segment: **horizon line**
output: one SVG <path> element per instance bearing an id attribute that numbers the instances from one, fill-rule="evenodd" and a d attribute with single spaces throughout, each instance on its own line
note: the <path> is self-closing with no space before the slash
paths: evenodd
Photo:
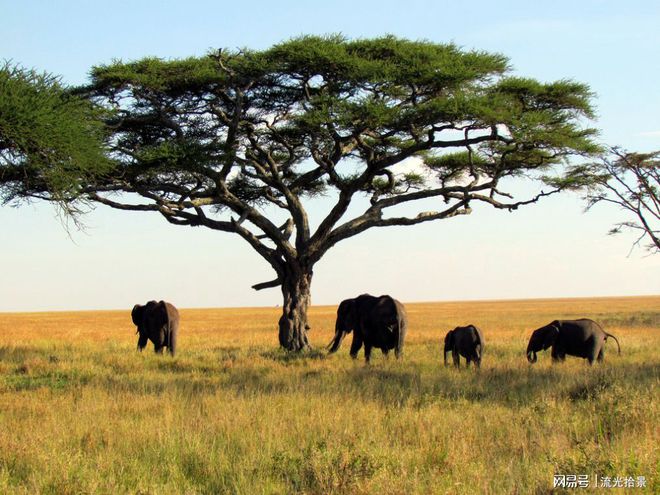
<path id="1" fill-rule="evenodd" d="M 535 297 L 525 298 L 518 298 L 520 297 L 492 299 L 493 298 L 479 299 L 431 300 L 419 301 L 407 301 L 403 304 L 417 305 L 426 304 L 478 303 L 509 302 L 567 300 L 620 299 L 649 298 L 660 297 L 660 294 L 639 294 L 641 295 L 588 296 Z M 10 311 L 0 310 L 0 315 L 5 314 L 33 314 L 56 313 L 110 312 L 126 311 L 131 308 L 113 308 L 109 309 L 66 309 L 44 310 Z M 201 310 L 262 309 L 277 309 L 282 307 L 278 304 L 274 306 L 221 306 L 179 307 L 178 310 Z M 310 304 L 309 308 L 334 307 L 340 303 L 334 303 L 332 304 Z"/>

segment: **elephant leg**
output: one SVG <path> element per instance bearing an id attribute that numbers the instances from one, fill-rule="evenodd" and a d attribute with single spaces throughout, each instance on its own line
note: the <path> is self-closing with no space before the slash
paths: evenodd
<path id="1" fill-rule="evenodd" d="M 552 361 L 553 363 L 562 362 L 565 360 L 565 354 L 562 350 L 558 348 L 553 346 L 552 349 L 551 353 Z"/>
<path id="2" fill-rule="evenodd" d="M 155 353 L 160 354 L 164 353 L 163 352 L 163 346 L 161 346 L 155 345 L 154 348 Z"/>
<path id="3" fill-rule="evenodd" d="M 456 349 L 452 349 L 452 354 L 453 362 L 455 367 L 458 368 L 460 367 L 460 357 L 458 352 Z"/>
<path id="4" fill-rule="evenodd" d="M 178 331 L 176 324 L 170 328 L 167 337 L 167 344 L 170 355 L 174 356 L 176 351 L 177 335 L 177 329 Z"/>
<path id="5" fill-rule="evenodd" d="M 604 360 L 604 348 L 600 350 L 597 357 L 597 361 L 602 363 Z"/>
<path id="6" fill-rule="evenodd" d="M 472 358 L 470 357 L 466 357 L 466 367 L 469 368 L 472 361 Z"/>
<path id="7" fill-rule="evenodd" d="M 591 349 L 593 350 L 590 350 L 587 356 L 587 359 L 590 366 L 593 365 L 593 364 L 597 357 L 597 350 L 595 349 Z"/>
<path id="8" fill-rule="evenodd" d="M 381 350 L 383 355 L 388 359 L 389 359 L 389 349 L 384 348 L 382 349 Z"/>
<path id="9" fill-rule="evenodd" d="M 481 358 L 480 354 L 476 351 L 475 351 L 473 355 L 473 361 L 475 365 L 476 368 L 480 368 Z"/>
<path id="10" fill-rule="evenodd" d="M 552 357 L 553 364 L 554 363 L 560 363 L 565 361 L 565 359 L 566 355 L 562 353 L 559 353 Z"/>
<path id="11" fill-rule="evenodd" d="M 354 332 L 353 339 L 350 350 L 350 355 L 353 359 L 357 359 L 357 355 L 363 344 L 363 341 L 361 336 L 356 332 Z"/>
<path id="12" fill-rule="evenodd" d="M 370 361 L 372 346 L 370 345 L 365 343 L 365 358 L 367 365 Z"/>

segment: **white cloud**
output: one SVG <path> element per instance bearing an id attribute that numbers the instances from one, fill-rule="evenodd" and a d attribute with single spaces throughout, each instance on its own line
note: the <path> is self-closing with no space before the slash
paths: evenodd
<path id="1" fill-rule="evenodd" d="M 651 131 L 641 132 L 639 135 L 643 137 L 660 137 L 660 130 L 655 130 L 657 131 Z"/>

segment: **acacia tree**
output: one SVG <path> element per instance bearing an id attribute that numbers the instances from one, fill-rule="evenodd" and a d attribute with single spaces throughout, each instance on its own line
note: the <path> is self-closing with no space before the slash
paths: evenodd
<path id="1" fill-rule="evenodd" d="M 351 41 L 338 36 L 322 37 L 306 36 L 273 46 L 265 51 L 217 51 L 203 57 L 169 61 L 151 58 L 129 63 L 118 62 L 92 69 L 90 84 L 80 91 L 113 114 L 106 124 L 112 135 L 108 155 L 114 161 L 113 170 L 80 187 L 75 196 L 120 209 L 158 212 L 172 224 L 204 227 L 238 235 L 271 265 L 276 279 L 254 285 L 255 290 L 281 286 L 284 310 L 279 322 L 279 342 L 284 349 L 296 351 L 308 348 L 307 322 L 313 267 L 333 245 L 375 227 L 408 226 L 471 213 L 473 204 L 482 203 L 511 211 L 561 190 L 560 184 L 518 200 L 501 188 L 509 177 L 539 178 L 572 155 L 587 155 L 598 151 L 592 140 L 594 130 L 581 127 L 579 119 L 592 116 L 588 86 L 565 80 L 544 84 L 531 79 L 508 77 L 508 60 L 501 55 L 460 49 L 453 45 L 409 41 L 390 37 Z M 315 196 L 323 196 L 327 209 L 320 219 L 310 219 L 305 203 Z M 364 205 L 361 213 L 351 217 L 348 213 L 350 204 Z M 405 161 L 409 172 L 400 171 Z"/>

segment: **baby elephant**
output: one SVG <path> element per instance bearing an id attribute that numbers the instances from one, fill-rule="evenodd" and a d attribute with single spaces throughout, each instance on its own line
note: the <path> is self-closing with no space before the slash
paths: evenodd
<path id="1" fill-rule="evenodd" d="M 481 331 L 473 325 L 469 325 L 464 327 L 457 327 L 446 334 L 444 345 L 444 364 L 447 365 L 447 353 L 451 351 L 455 367 L 460 367 L 460 359 L 459 355 L 465 357 L 468 368 L 472 360 L 479 369 L 485 342 Z"/>

